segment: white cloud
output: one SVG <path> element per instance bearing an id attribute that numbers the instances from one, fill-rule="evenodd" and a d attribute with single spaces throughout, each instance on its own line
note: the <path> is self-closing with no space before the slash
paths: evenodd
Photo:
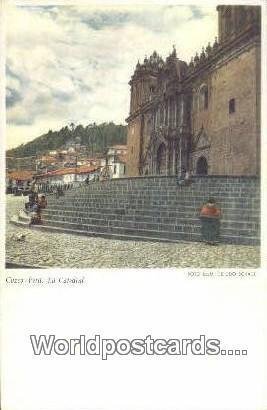
<path id="1" fill-rule="evenodd" d="M 179 58 L 189 61 L 192 55 L 213 40 L 217 30 L 217 19 L 215 7 L 196 10 L 188 6 L 171 7 L 151 5 L 134 7 L 119 6 L 101 7 L 77 6 L 35 7 L 26 7 L 10 6 L 8 11 L 7 60 L 9 71 L 7 77 L 8 94 L 10 105 L 7 110 L 8 130 L 8 146 L 14 146 L 28 141 L 47 131 L 51 128 L 58 129 L 73 120 L 85 124 L 92 122 L 113 121 L 121 124 L 128 115 L 129 101 L 129 89 L 128 82 L 138 59 L 142 60 L 146 54 L 150 55 L 155 49 L 166 58 L 175 42 Z"/>

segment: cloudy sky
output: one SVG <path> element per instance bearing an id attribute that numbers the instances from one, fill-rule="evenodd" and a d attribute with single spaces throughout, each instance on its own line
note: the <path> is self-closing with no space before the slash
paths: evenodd
<path id="1" fill-rule="evenodd" d="M 6 46 L 7 126 L 7 147 L 13 147 L 27 142 L 51 129 L 57 130 L 71 122 L 86 124 L 93 122 L 113 121 L 124 124 L 129 110 L 129 87 L 128 82 L 138 59 L 142 61 L 145 55 L 150 55 L 155 48 L 164 59 L 172 50 L 172 44 L 176 45 L 178 57 L 188 62 L 192 56 L 210 41 L 213 42 L 217 31 L 217 14 L 215 5 L 207 7 L 156 4 L 152 1 L 145 5 L 122 4 L 118 5 L 49 5 L 21 6 L 10 3 L 7 7 L 6 20 Z"/>

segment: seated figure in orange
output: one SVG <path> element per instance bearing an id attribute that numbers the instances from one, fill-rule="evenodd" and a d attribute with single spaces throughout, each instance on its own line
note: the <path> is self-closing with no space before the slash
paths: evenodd
<path id="1" fill-rule="evenodd" d="M 220 224 L 221 210 L 217 207 L 216 202 L 214 198 L 210 198 L 203 206 L 200 212 L 201 226 L 201 232 L 203 241 L 209 244 L 213 245 L 217 244 L 219 240 L 220 230 Z"/>

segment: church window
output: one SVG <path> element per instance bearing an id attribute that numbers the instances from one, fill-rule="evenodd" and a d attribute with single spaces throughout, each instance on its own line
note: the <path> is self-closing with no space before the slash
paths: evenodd
<path id="1" fill-rule="evenodd" d="M 208 109 L 208 89 L 206 88 L 204 92 L 204 109 Z"/>
<path id="2" fill-rule="evenodd" d="M 207 159 L 203 156 L 201 156 L 198 160 L 196 166 L 196 174 L 199 175 L 207 175 L 208 173 L 208 164 Z"/>
<path id="3" fill-rule="evenodd" d="M 164 175 L 166 175 L 167 165 L 167 153 L 166 148 L 164 143 L 162 143 L 159 147 L 157 153 L 157 174 Z"/>
<path id="4" fill-rule="evenodd" d="M 164 110 L 163 105 L 160 109 L 160 122 L 162 125 L 164 118 Z"/>
<path id="5" fill-rule="evenodd" d="M 238 21 L 239 27 L 240 27 L 244 26 L 246 22 L 247 14 L 246 10 L 244 6 L 240 6 L 239 9 L 238 17 Z"/>
<path id="6" fill-rule="evenodd" d="M 175 126 L 175 102 L 174 98 L 171 98 L 170 101 L 170 117 L 169 122 L 171 126 Z"/>
<path id="7" fill-rule="evenodd" d="M 232 30 L 233 26 L 232 28 L 232 13 L 230 8 L 227 8 L 225 12 L 225 34 L 230 34 Z"/>
<path id="8" fill-rule="evenodd" d="M 197 92 L 193 97 L 193 110 L 196 111 L 198 110 L 198 97 Z"/>
<path id="9" fill-rule="evenodd" d="M 235 112 L 235 99 L 233 98 L 229 100 L 229 114 L 231 114 Z"/>
<path id="10" fill-rule="evenodd" d="M 169 117 L 168 101 L 166 101 L 165 106 L 165 125 L 168 125 Z"/>
<path id="11" fill-rule="evenodd" d="M 200 105 L 200 109 L 203 110 L 207 110 L 208 108 L 208 102 L 209 104 L 208 98 L 209 100 L 208 92 L 208 88 L 206 84 L 202 84 L 202 87 L 201 85 L 199 93 Z"/>

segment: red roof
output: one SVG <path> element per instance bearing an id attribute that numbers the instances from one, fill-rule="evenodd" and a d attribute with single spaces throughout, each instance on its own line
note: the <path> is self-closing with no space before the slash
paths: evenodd
<path id="1" fill-rule="evenodd" d="M 30 180 L 33 178 L 33 173 L 32 171 L 22 170 L 16 170 L 18 171 L 14 171 L 7 174 L 8 178 L 14 180 L 19 180 L 23 181 Z"/>
<path id="2" fill-rule="evenodd" d="M 112 148 L 118 150 L 127 150 L 127 145 L 115 145 L 108 148 Z"/>
<path id="3" fill-rule="evenodd" d="M 53 171 L 48 172 L 44 174 L 40 174 L 36 176 L 38 177 L 48 177 L 64 175 L 73 174 L 87 174 L 95 171 L 99 169 L 98 167 L 85 165 L 86 166 L 82 166 L 75 168 L 63 168 Z"/>
<path id="4" fill-rule="evenodd" d="M 93 172 L 99 169 L 99 167 L 91 165 L 83 165 L 77 168 L 75 168 L 73 169 L 77 172 L 74 173 L 80 174 Z"/>
<path id="5" fill-rule="evenodd" d="M 54 162 L 55 162 L 55 157 L 51 156 L 44 156 L 40 159 L 43 161 L 47 163 L 51 163 L 50 164 Z"/>

